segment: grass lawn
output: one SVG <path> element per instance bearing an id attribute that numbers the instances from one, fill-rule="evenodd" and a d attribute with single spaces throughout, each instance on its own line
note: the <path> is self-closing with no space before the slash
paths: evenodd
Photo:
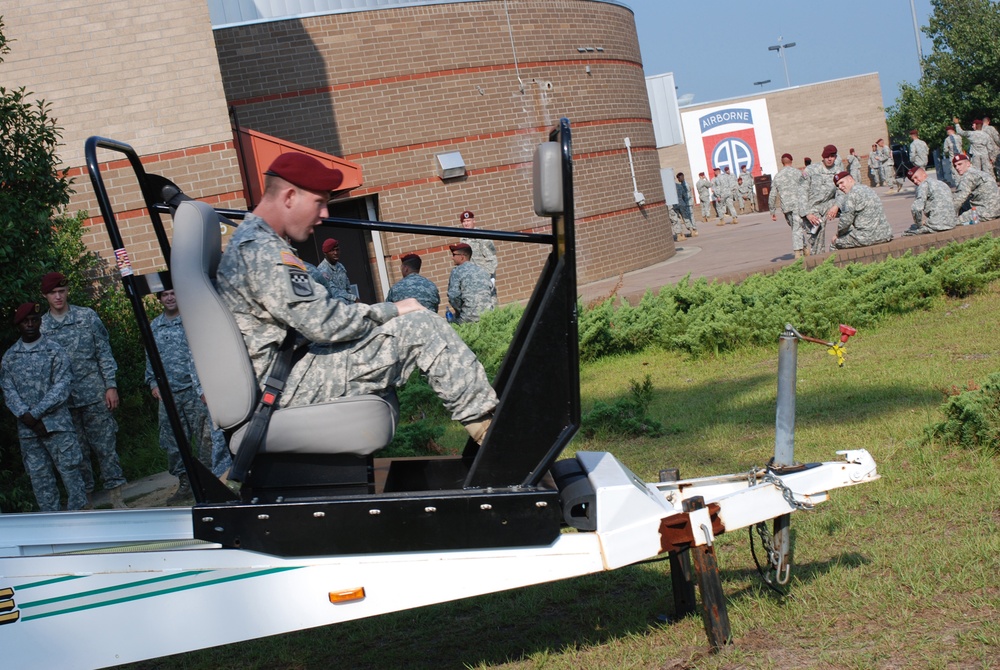
<path id="1" fill-rule="evenodd" d="M 717 549 L 735 642 L 731 648 L 709 655 L 700 615 L 663 623 L 672 606 L 666 562 L 651 563 L 602 574 L 138 664 L 134 668 L 250 669 L 371 668 L 660 668 L 1000 668 L 1000 454 L 921 443 L 926 425 L 941 419 L 940 407 L 948 391 L 1000 369 L 1000 354 L 992 336 L 1000 323 L 1000 291 L 996 286 L 973 298 L 938 301 L 931 310 L 895 318 L 850 340 L 844 368 L 819 345 L 799 344 L 796 455 L 798 461 L 832 460 L 836 450 L 862 447 L 873 453 L 883 478 L 878 482 L 836 492 L 814 511 L 793 514 L 794 568 L 790 596 L 782 599 L 763 586 L 753 565 L 746 530 L 719 537 Z M 586 364 L 581 373 L 585 409 L 598 400 L 611 401 L 628 393 L 629 381 L 651 376 L 655 395 L 648 414 L 666 427 L 664 438 L 640 439 L 601 435 L 573 442 L 574 449 L 610 451 L 642 478 L 652 482 L 661 468 L 678 467 L 685 478 L 742 471 L 764 464 L 773 452 L 777 345 L 694 361 L 677 354 L 654 351 Z M 803 333 L 827 339 L 835 333 Z"/>

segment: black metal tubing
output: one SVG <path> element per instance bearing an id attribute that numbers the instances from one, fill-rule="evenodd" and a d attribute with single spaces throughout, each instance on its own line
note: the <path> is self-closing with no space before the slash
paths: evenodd
<path id="1" fill-rule="evenodd" d="M 339 217 L 328 217 L 321 219 L 322 223 L 349 229 L 416 234 L 422 235 L 455 237 L 458 232 L 461 237 L 507 241 L 518 243 L 554 244 L 555 237 L 551 234 L 530 233 L 471 229 L 459 229 L 448 227 L 364 220 Z M 218 214 L 232 220 L 243 220 L 248 212 L 241 210 L 214 208 Z M 169 213 L 170 209 L 167 205 L 160 203 L 153 206 L 158 212 Z"/>
<path id="2" fill-rule="evenodd" d="M 132 306 L 143 343 L 177 444 L 196 499 L 200 502 L 211 500 L 220 501 L 235 499 L 235 495 L 191 454 L 188 439 L 184 432 L 176 406 L 151 329 L 148 315 L 142 300 L 143 290 L 129 266 L 119 268 L 120 279 Z M 169 242 L 149 188 L 146 174 L 137 154 L 129 145 L 105 138 L 91 137 L 85 143 L 85 153 L 88 169 L 105 225 L 115 253 L 126 251 L 112 206 L 106 190 L 97 159 L 97 149 L 102 148 L 124 154 L 129 161 L 140 187 L 165 260 L 169 264 Z"/>

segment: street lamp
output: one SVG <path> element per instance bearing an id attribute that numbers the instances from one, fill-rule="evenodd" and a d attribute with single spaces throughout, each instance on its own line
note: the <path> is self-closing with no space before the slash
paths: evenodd
<path id="1" fill-rule="evenodd" d="M 796 46 L 796 42 L 789 42 L 789 43 L 774 45 L 768 47 L 768 51 L 776 51 L 783 62 L 786 79 L 786 87 L 790 87 L 790 83 L 787 65 L 787 58 L 784 53 L 785 49 Z M 783 38 L 779 36 L 778 41 L 780 42 Z"/>
<path id="2" fill-rule="evenodd" d="M 753 82 L 753 85 L 760 86 L 763 88 L 763 86 L 769 83 L 771 83 L 771 79 L 766 79 L 768 80 L 765 80 Z"/>

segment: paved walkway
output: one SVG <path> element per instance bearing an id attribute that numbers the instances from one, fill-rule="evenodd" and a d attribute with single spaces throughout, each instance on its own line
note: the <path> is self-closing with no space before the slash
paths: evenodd
<path id="1" fill-rule="evenodd" d="M 777 221 L 771 221 L 770 214 L 766 212 L 740 216 L 738 225 L 717 226 L 718 219 L 710 219 L 708 223 L 698 223 L 699 236 L 685 239 L 676 243 L 677 251 L 675 256 L 659 264 L 625 274 L 617 295 L 635 304 L 647 290 L 678 282 L 689 274 L 694 279 L 704 277 L 708 279 L 731 279 L 763 271 L 771 272 L 793 261 L 790 229 L 780 214 Z M 875 189 L 882 201 L 897 241 L 902 232 L 912 225 L 910 207 L 914 198 L 914 187 L 908 181 L 901 192 L 882 187 Z M 580 286 L 579 292 L 585 304 L 608 297 L 620 280 L 617 276 Z M 826 238 L 829 244 L 832 232 L 828 228 Z M 700 212 L 700 206 L 695 206 L 695 213 Z"/>

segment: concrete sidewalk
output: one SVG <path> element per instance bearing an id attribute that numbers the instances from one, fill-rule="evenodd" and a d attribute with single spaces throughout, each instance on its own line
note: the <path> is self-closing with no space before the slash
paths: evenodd
<path id="1" fill-rule="evenodd" d="M 699 236 L 687 238 L 676 243 L 677 255 L 661 263 L 625 274 L 616 295 L 635 304 L 647 290 L 655 290 L 666 285 L 676 283 L 688 275 L 694 280 L 700 278 L 736 281 L 759 272 L 771 273 L 794 262 L 791 246 L 791 235 L 789 227 L 780 214 L 777 221 L 772 221 L 768 212 L 740 216 L 738 224 L 717 225 L 719 219 L 710 219 L 708 223 L 698 222 Z M 882 187 L 875 189 L 882 201 L 896 239 L 887 245 L 892 256 L 897 249 L 925 245 L 935 237 L 945 243 L 956 237 L 976 236 L 991 230 L 992 226 L 983 225 L 981 230 L 966 226 L 947 233 L 903 238 L 900 234 L 912 225 L 910 208 L 914 198 L 914 186 L 908 182 L 901 192 Z M 608 297 L 619 282 L 618 276 L 580 286 L 578 291 L 585 305 Z M 808 267 L 828 259 L 830 253 L 811 258 Z M 826 240 L 828 245 L 832 237 L 832 228 L 827 228 Z M 695 207 L 695 213 L 700 213 L 700 207 Z M 838 253 L 846 258 L 845 252 Z"/>

